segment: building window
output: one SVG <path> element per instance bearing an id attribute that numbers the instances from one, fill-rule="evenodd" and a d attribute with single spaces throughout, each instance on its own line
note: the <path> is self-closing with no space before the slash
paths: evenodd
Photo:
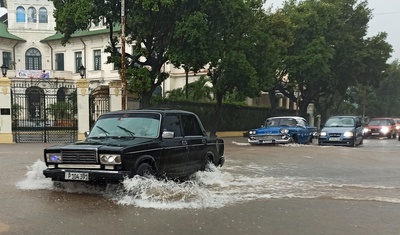
<path id="1" fill-rule="evenodd" d="M 12 59 L 11 56 L 12 56 L 11 52 L 3 52 L 2 55 L 2 63 L 3 61 L 2 65 L 6 65 L 10 70 L 13 66 L 11 64 Z"/>
<path id="2" fill-rule="evenodd" d="M 94 70 L 101 70 L 101 50 L 94 50 Z"/>
<path id="3" fill-rule="evenodd" d="M 82 52 L 75 52 L 75 73 L 79 73 L 79 69 L 82 64 L 83 66 L 82 61 Z"/>
<path id="4" fill-rule="evenodd" d="M 64 53 L 56 53 L 55 56 L 55 66 L 57 71 L 64 71 Z"/>
<path id="5" fill-rule="evenodd" d="M 25 66 L 27 70 L 42 70 L 42 57 L 40 51 L 34 48 L 29 48 L 31 49 L 28 49 L 25 55 Z"/>
<path id="6" fill-rule="evenodd" d="M 48 13 L 46 8 L 42 7 L 39 10 L 39 23 L 48 23 Z"/>
<path id="7" fill-rule="evenodd" d="M 33 7 L 29 7 L 28 10 L 28 22 L 31 23 L 36 23 L 37 21 L 37 13 L 35 8 Z"/>
<path id="8" fill-rule="evenodd" d="M 16 22 L 25 22 L 25 8 L 21 6 L 19 6 L 18 8 L 17 6 L 16 13 Z"/>

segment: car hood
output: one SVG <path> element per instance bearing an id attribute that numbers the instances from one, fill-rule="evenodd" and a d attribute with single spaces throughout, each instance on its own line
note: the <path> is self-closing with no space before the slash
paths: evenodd
<path id="1" fill-rule="evenodd" d="M 287 127 L 279 126 L 273 127 L 261 127 L 263 128 L 253 129 L 255 130 L 257 134 L 276 134 L 281 132 L 279 131 L 283 128 L 285 128 L 290 129 Z"/>
<path id="2" fill-rule="evenodd" d="M 343 133 L 347 131 L 354 131 L 354 127 L 326 127 L 321 130 L 322 131 L 324 131 L 328 133 Z"/>
<path id="3" fill-rule="evenodd" d="M 116 149 L 123 149 L 121 148 L 136 146 L 145 144 L 149 144 L 154 142 L 158 139 L 138 138 L 103 138 L 99 139 L 87 139 L 83 141 L 78 142 L 69 144 L 52 146 L 53 147 L 48 147 L 47 150 L 56 149 L 66 150 L 93 149 L 97 149 L 97 150 L 113 148 Z"/>

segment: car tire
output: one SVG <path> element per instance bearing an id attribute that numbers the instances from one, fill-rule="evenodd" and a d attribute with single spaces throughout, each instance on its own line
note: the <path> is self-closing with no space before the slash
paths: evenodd
<path id="1" fill-rule="evenodd" d="M 136 171 L 136 174 L 140 176 L 149 177 L 155 176 L 155 171 L 153 167 L 147 163 L 144 163 L 140 164 Z"/>
<path id="2" fill-rule="evenodd" d="M 212 163 L 212 159 L 210 157 L 206 157 L 203 162 L 202 167 L 201 165 L 200 171 L 210 171 L 209 165 L 214 163 Z"/>

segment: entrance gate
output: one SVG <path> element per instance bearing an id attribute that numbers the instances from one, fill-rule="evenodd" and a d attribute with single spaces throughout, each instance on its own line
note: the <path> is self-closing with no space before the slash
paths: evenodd
<path id="1" fill-rule="evenodd" d="M 99 88 L 95 90 L 90 94 L 89 99 L 89 121 L 90 129 L 93 127 L 95 122 L 101 114 L 105 113 L 110 111 L 110 98 L 109 91 L 108 87 L 99 87 Z"/>
<path id="2" fill-rule="evenodd" d="M 78 132 L 76 116 L 77 112 L 77 95 L 75 86 L 73 81 L 68 82 L 58 79 L 24 79 L 20 81 L 14 81 L 11 87 L 12 107 L 12 130 L 14 142 L 19 143 L 56 142 L 72 142 L 77 141 L 77 136 Z"/>

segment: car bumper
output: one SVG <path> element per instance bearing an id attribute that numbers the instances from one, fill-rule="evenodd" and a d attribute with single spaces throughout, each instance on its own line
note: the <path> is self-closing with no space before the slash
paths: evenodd
<path id="1" fill-rule="evenodd" d="M 268 136 L 266 137 L 252 137 L 248 138 L 248 143 L 253 144 L 287 144 L 292 142 L 292 140 L 290 137 L 284 136 L 276 136 L 270 137 L 272 136 Z"/>
<path id="2" fill-rule="evenodd" d="M 55 181 L 88 181 L 86 182 L 95 181 L 122 181 L 126 178 L 129 177 L 129 171 L 113 171 L 99 170 L 77 169 L 50 169 L 48 168 L 43 171 L 43 173 L 45 177 L 50 178 Z M 87 173 L 88 175 L 88 179 L 82 180 L 78 179 L 74 180 L 66 179 L 66 174 L 68 174 L 69 173 Z"/>
<path id="3" fill-rule="evenodd" d="M 333 146 L 353 146 L 355 140 L 353 139 L 342 139 L 338 141 L 330 141 L 326 139 L 319 139 L 318 141 L 318 145 Z"/>

